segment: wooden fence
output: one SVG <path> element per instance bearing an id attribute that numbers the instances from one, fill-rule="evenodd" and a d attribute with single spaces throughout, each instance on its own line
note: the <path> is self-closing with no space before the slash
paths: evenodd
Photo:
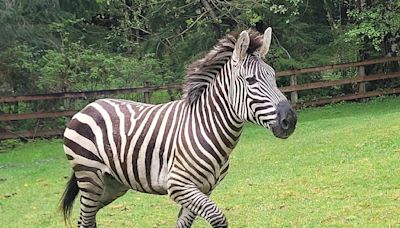
<path id="1" fill-rule="evenodd" d="M 370 91 L 366 91 L 365 83 L 368 82 L 387 79 L 400 78 L 400 72 L 394 72 L 369 75 L 365 75 L 365 67 L 369 65 L 387 63 L 387 62 L 400 61 L 400 57 L 385 57 L 383 58 L 351 63 L 338 64 L 281 71 L 276 73 L 276 77 L 290 77 L 290 84 L 287 86 L 279 87 L 281 91 L 290 95 L 290 101 L 295 108 L 310 106 L 316 106 L 343 101 L 360 99 L 391 94 L 400 94 L 400 87 L 381 90 Z M 146 84 L 142 87 L 92 91 L 40 94 L 16 96 L 6 96 L 0 97 L 0 103 L 30 102 L 35 101 L 69 99 L 82 99 L 95 98 L 107 96 L 111 97 L 116 95 L 138 93 L 143 93 L 144 101 L 151 104 L 151 93 L 162 90 L 181 90 L 182 84 L 175 84 L 160 86 L 150 86 Z M 358 90 L 356 93 L 333 97 L 304 101 L 299 101 L 299 91 L 332 87 L 345 84 L 358 84 Z M 305 77 L 304 74 L 328 71 L 348 68 L 357 68 L 358 74 L 354 77 L 342 79 L 321 81 L 302 84 L 298 84 L 298 77 Z M 0 114 L 0 121 L 14 121 L 30 119 L 40 119 L 64 117 L 69 117 L 75 114 L 78 110 L 69 110 L 65 111 L 60 111 L 14 114 Z M 49 137 L 62 135 L 63 129 L 58 129 L 34 131 L 31 130 L 19 132 L 13 132 L 9 130 L 0 128 L 0 139 L 21 138 Z"/>
<path id="2" fill-rule="evenodd" d="M 400 77 L 400 72 L 395 72 L 370 75 L 366 75 L 365 71 L 365 67 L 369 65 L 380 64 L 389 62 L 400 61 L 399 55 L 394 57 L 387 57 L 358 62 L 346 63 L 306 68 L 281 71 L 276 73 L 277 77 L 290 76 L 290 86 L 280 87 L 281 92 L 290 93 L 290 99 L 292 104 L 297 107 L 316 106 L 339 102 L 342 101 L 354 100 L 362 98 L 366 98 L 391 94 L 396 94 L 400 93 L 400 88 L 389 89 L 385 90 L 367 92 L 365 88 L 365 83 L 367 82 L 387 79 L 398 78 Z M 334 97 L 303 102 L 298 102 L 298 91 L 330 87 L 347 84 L 359 83 L 359 90 L 357 93 Z M 297 82 L 297 77 L 307 73 L 321 72 L 340 69 L 346 69 L 349 68 L 358 68 L 358 73 L 355 77 L 335 80 L 329 80 L 298 85 Z"/>

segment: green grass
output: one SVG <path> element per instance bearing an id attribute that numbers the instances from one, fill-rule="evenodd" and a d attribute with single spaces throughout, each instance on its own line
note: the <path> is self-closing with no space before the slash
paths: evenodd
<path id="1" fill-rule="evenodd" d="M 300 111 L 298 127 L 293 136 L 286 140 L 275 139 L 271 133 L 260 127 L 247 125 L 240 143 L 232 155 L 230 173 L 214 192 L 212 198 L 225 213 L 232 227 L 395 227 L 400 226 L 400 99 L 391 97 L 361 104 L 343 104 Z M 0 153 L 0 227 L 63 227 L 63 222 L 57 206 L 70 172 L 69 164 L 63 154 L 61 140 L 31 142 Z M 130 191 L 124 196 L 102 210 L 98 216 L 98 226 L 103 227 L 174 227 L 179 208 L 168 197 L 147 195 Z M 78 204 L 75 204 L 72 222 L 74 228 L 78 212 Z M 198 220 L 193 227 L 209 227 L 204 221 Z"/>

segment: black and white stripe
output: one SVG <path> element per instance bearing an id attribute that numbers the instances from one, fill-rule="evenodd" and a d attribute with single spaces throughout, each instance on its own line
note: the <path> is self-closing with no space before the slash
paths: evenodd
<path id="1" fill-rule="evenodd" d="M 276 86 L 273 69 L 263 62 L 259 56 L 260 49 L 265 51 L 266 40 L 256 32 L 242 32 L 237 42 L 233 35 L 222 39 L 206 57 L 193 64 L 189 70 L 186 97 L 182 100 L 159 105 L 152 105 L 113 99 L 102 99 L 90 104 L 72 118 L 64 134 L 64 149 L 73 169 L 73 174 L 65 192 L 62 204 L 64 215 L 68 218 L 74 197 L 80 192 L 80 214 L 78 227 L 96 227 L 96 213 L 103 207 L 122 195 L 129 189 L 152 194 L 167 195 L 182 207 L 177 222 L 177 227 L 190 227 L 196 216 L 204 217 L 213 227 L 227 227 L 227 221 L 223 213 L 208 197 L 214 189 L 227 173 L 229 165 L 229 155 L 238 142 L 245 121 L 250 121 L 266 127 L 277 126 L 280 121 L 278 107 L 280 102 L 287 102 Z M 285 135 L 294 131 L 286 128 Z M 252 44 L 254 50 L 248 51 Z"/>

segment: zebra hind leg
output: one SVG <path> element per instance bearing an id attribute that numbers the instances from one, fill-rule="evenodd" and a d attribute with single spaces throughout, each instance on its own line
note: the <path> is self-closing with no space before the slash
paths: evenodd
<path id="1" fill-rule="evenodd" d="M 194 221 L 196 217 L 196 214 L 195 214 L 189 210 L 183 207 L 182 206 L 178 215 L 178 219 L 177 221 L 176 228 L 187 228 L 191 227 L 191 226 Z"/>
<path id="2" fill-rule="evenodd" d="M 203 193 L 198 189 L 194 187 L 187 187 L 180 185 L 173 185 L 169 187 L 168 193 L 172 200 L 173 200 L 194 214 L 202 217 L 208 221 L 212 227 L 217 228 L 223 228 L 228 227 L 228 223 L 225 216 L 215 203 L 211 201 L 207 195 Z M 181 216 L 179 216 L 177 228 L 181 219 L 187 218 L 187 216 L 181 217 L 188 211 L 183 210 Z M 187 227 L 191 227 L 189 222 Z"/>
<path id="3" fill-rule="evenodd" d="M 80 190 L 80 214 L 78 222 L 78 227 L 96 227 L 96 215 L 99 210 L 113 201 L 119 197 L 125 194 L 128 188 L 124 186 L 115 180 L 111 175 L 107 173 L 103 173 L 99 170 L 97 172 L 83 171 L 74 172 L 77 177 L 78 186 Z"/>

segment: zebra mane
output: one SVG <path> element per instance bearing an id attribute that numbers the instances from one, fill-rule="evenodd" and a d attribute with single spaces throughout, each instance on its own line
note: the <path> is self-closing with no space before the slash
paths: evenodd
<path id="1" fill-rule="evenodd" d="M 186 75 L 186 81 L 183 92 L 183 97 L 191 104 L 198 100 L 209 85 L 213 82 L 214 78 L 218 75 L 220 70 L 230 59 L 233 53 L 236 41 L 239 33 L 235 32 L 225 36 L 224 38 L 220 39 L 214 47 L 202 58 L 189 65 Z M 248 54 L 252 54 L 258 50 L 262 46 L 263 42 L 263 35 L 253 30 L 249 30 L 250 43 L 247 52 Z"/>

